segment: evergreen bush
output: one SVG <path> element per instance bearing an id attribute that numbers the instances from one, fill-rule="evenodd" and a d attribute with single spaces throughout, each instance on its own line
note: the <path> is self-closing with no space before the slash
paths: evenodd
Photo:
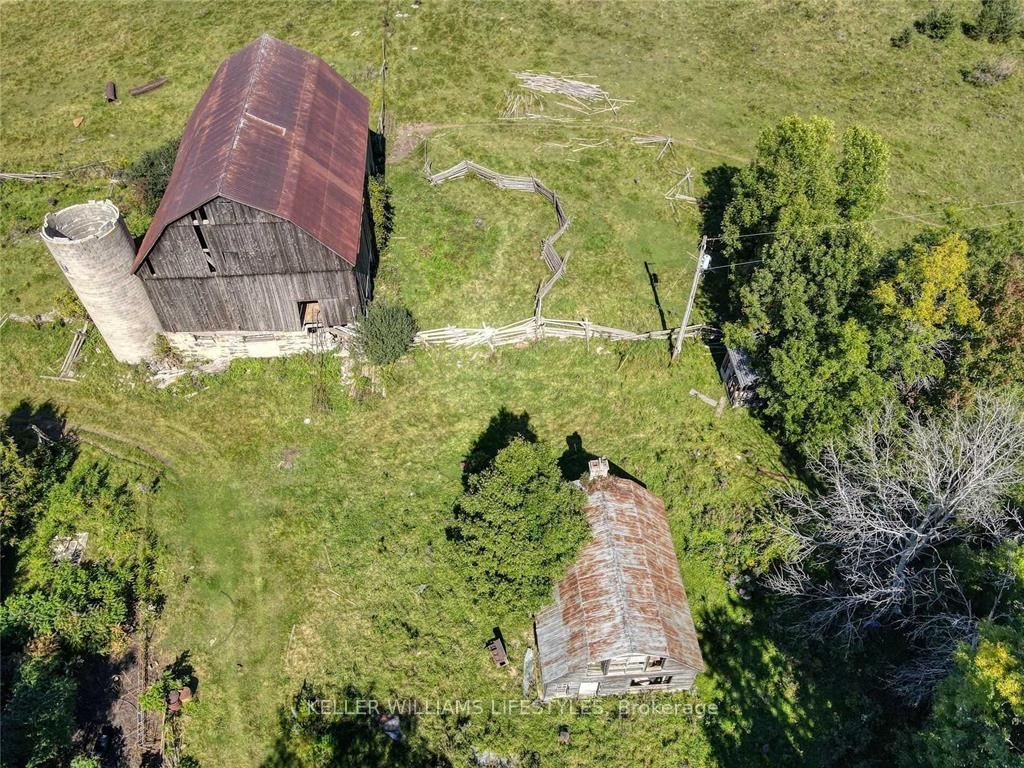
<path id="1" fill-rule="evenodd" d="M 355 342 L 357 351 L 375 365 L 387 365 L 396 361 L 409 350 L 418 329 L 411 312 L 402 304 L 386 300 L 376 300 L 370 304 L 365 316 L 358 325 Z"/>

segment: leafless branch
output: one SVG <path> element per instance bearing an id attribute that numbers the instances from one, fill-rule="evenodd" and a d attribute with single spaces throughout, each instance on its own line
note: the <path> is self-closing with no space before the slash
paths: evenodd
<path id="1" fill-rule="evenodd" d="M 922 649 L 917 666 L 904 669 L 893 680 L 898 689 L 926 695 L 939 672 L 947 667 L 953 648 L 977 635 L 977 618 L 951 564 L 943 559 L 943 549 L 952 544 L 991 545 L 1021 537 L 1022 512 L 1004 501 L 1008 490 L 1024 478 L 1024 410 L 1017 399 L 983 395 L 971 408 L 952 408 L 939 417 L 901 419 L 893 409 L 864 425 L 845 450 L 829 446 L 811 466 L 825 490 L 814 496 L 787 489 L 777 498 L 785 515 L 781 526 L 792 545 L 792 557 L 767 577 L 768 586 L 805 611 L 804 631 L 814 637 L 833 637 L 850 647 L 860 644 L 870 632 L 883 627 L 900 631 L 909 641 Z"/>

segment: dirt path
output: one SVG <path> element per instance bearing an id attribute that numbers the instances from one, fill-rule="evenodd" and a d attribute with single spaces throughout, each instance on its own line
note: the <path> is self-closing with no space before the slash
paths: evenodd
<path id="1" fill-rule="evenodd" d="M 74 737 L 75 743 L 89 754 L 98 756 L 104 768 L 136 768 L 161 749 L 160 715 L 156 713 L 140 711 L 139 697 L 153 678 L 157 666 L 148 652 L 148 641 L 140 630 L 133 636 L 131 644 L 121 652 L 107 657 L 94 657 L 87 662 L 80 675 L 80 691 L 76 708 L 76 717 L 79 727 Z"/>
<path id="2" fill-rule="evenodd" d="M 439 127 L 429 123 L 423 122 L 419 123 L 410 123 L 398 125 L 396 136 L 388 152 L 388 162 L 396 162 L 402 160 L 414 151 L 422 141 L 431 135 Z"/>

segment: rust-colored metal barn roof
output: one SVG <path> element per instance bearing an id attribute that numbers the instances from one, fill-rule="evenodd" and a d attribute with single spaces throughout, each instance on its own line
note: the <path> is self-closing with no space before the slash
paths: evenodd
<path id="1" fill-rule="evenodd" d="M 543 680 L 552 682 L 565 675 L 587 671 L 587 665 L 626 655 L 666 656 L 700 673 L 704 666 L 662 500 L 629 479 L 610 476 L 593 479 L 587 487 L 588 499 L 585 509 L 592 536 L 555 590 L 555 604 L 540 611 L 534 619 Z"/>
<path id="2" fill-rule="evenodd" d="M 336 73 L 322 59 L 265 34 L 223 62 L 192 113 L 182 139 L 169 184 L 133 265 L 136 271 L 169 224 L 219 196 L 280 216 L 306 231 L 351 265 L 355 263 L 359 244 L 368 133 L 368 99 Z"/>

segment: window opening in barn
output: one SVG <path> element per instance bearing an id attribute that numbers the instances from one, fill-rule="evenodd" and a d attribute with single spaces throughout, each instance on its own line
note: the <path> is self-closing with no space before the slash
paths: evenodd
<path id="1" fill-rule="evenodd" d="M 605 675 L 618 675 L 645 671 L 647 663 L 647 656 L 624 656 L 615 658 L 605 662 Z"/>
<path id="2" fill-rule="evenodd" d="M 217 269 L 212 257 L 212 255 L 204 234 L 197 218 L 193 218 L 192 222 L 193 226 L 193 230 L 206 259 L 207 266 L 210 273 L 216 273 Z M 197 217 L 203 216 L 203 209 L 201 208 L 193 215 Z"/>
<path id="3" fill-rule="evenodd" d="M 660 670 L 664 668 L 665 658 L 651 658 L 648 662 L 645 671 Z"/>
<path id="4" fill-rule="evenodd" d="M 298 302 L 298 307 L 301 326 L 304 328 L 311 326 L 319 326 L 321 323 L 321 313 L 319 301 L 307 301 L 305 302 Z"/>
<path id="5" fill-rule="evenodd" d="M 658 677 L 647 677 L 631 679 L 629 684 L 632 688 L 653 686 L 660 685 L 666 685 L 670 683 L 672 678 L 671 676 L 660 676 Z"/>
<path id="6" fill-rule="evenodd" d="M 194 215 L 193 222 L 195 224 L 200 223 L 204 224 L 208 224 L 209 220 L 204 206 L 200 206 Z"/>
<path id="7" fill-rule="evenodd" d="M 201 247 L 204 252 L 209 253 L 209 248 L 207 242 L 200 226 L 197 223 L 193 223 L 193 228 Z"/>

